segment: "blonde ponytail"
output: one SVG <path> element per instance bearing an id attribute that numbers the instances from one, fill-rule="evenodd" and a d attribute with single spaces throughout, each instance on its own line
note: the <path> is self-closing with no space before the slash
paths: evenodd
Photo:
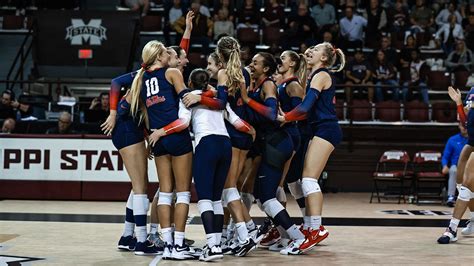
<path id="1" fill-rule="evenodd" d="M 299 53 L 301 54 L 298 54 L 299 58 L 299 63 L 298 68 L 295 74 L 298 78 L 299 82 L 302 87 L 305 87 L 307 76 L 307 63 L 303 54 Z"/>
<path id="2" fill-rule="evenodd" d="M 241 67 L 240 54 L 239 50 L 234 50 L 230 52 L 229 60 L 226 66 L 226 73 L 228 77 L 226 86 L 230 89 L 236 88 L 240 87 L 240 84 L 245 82 L 242 72 Z"/>
<path id="3" fill-rule="evenodd" d="M 339 68 L 335 70 L 332 71 L 334 72 L 339 72 L 343 70 L 345 66 L 346 62 L 346 60 L 345 55 L 341 49 L 337 48 L 336 50 L 335 48 L 335 52 L 338 57 L 339 55 L 340 63 Z"/>

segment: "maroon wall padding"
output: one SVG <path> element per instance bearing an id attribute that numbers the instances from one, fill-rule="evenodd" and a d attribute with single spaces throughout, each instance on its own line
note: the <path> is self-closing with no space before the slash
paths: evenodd
<path id="1" fill-rule="evenodd" d="M 54 181 L 22 180 L 0 180 L 0 199 L 32 199 L 55 200 L 81 200 L 81 181 Z"/>

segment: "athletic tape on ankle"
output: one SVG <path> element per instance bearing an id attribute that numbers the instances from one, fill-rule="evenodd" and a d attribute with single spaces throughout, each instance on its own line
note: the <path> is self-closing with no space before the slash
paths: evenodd
<path id="1" fill-rule="evenodd" d="M 300 181 L 295 181 L 297 182 L 288 183 L 288 188 L 291 194 L 295 199 L 299 199 L 304 197 L 303 191 L 302 190 L 302 186 Z"/>
<path id="2" fill-rule="evenodd" d="M 302 181 L 302 192 L 303 190 L 304 197 L 308 197 L 308 195 L 315 193 L 321 192 L 321 190 L 317 180 L 313 178 L 303 178 Z"/>
<path id="3" fill-rule="evenodd" d="M 283 188 L 283 187 L 278 186 L 276 193 L 276 197 L 279 202 L 287 202 L 286 194 Z"/>
<path id="4" fill-rule="evenodd" d="M 199 200 L 197 204 L 198 209 L 200 213 L 201 214 L 207 211 L 213 211 L 213 205 L 211 200 Z"/>
<path id="5" fill-rule="evenodd" d="M 271 198 L 273 199 L 268 200 L 262 204 L 263 208 L 266 214 L 273 218 L 281 211 L 285 209 L 284 208 L 281 204 L 276 198 Z"/>
<path id="6" fill-rule="evenodd" d="M 180 203 L 183 204 L 187 204 L 189 205 L 191 197 L 191 192 L 187 191 L 183 192 L 177 192 L 176 195 L 177 195 L 176 204 Z"/>
<path id="7" fill-rule="evenodd" d="M 172 200 L 172 198 L 173 194 L 171 193 L 163 192 L 159 192 L 159 196 L 157 205 L 166 205 L 171 206 Z"/>
<path id="8" fill-rule="evenodd" d="M 473 198 L 473 194 L 470 189 L 464 186 L 461 186 L 459 190 L 458 200 L 467 201 L 471 201 L 469 200 Z"/>

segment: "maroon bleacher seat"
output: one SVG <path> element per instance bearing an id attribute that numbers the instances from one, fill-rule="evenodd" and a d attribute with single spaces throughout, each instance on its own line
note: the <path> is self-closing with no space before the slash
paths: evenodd
<path id="1" fill-rule="evenodd" d="M 337 100 L 336 103 L 336 113 L 339 120 L 344 120 L 344 101 L 342 100 Z"/>
<path id="2" fill-rule="evenodd" d="M 451 84 L 451 80 L 450 73 L 443 71 L 430 71 L 428 74 L 428 85 L 430 89 L 435 90 L 445 91 Z"/>
<path id="3" fill-rule="evenodd" d="M 264 44 L 271 46 L 273 44 L 279 44 L 282 35 L 281 30 L 281 29 L 277 27 L 265 27 L 263 30 L 263 40 Z"/>
<path id="4" fill-rule="evenodd" d="M 142 31 L 161 31 L 162 29 L 162 16 L 148 15 L 142 18 Z"/>
<path id="5" fill-rule="evenodd" d="M 206 65 L 207 64 L 205 55 L 204 55 L 200 53 L 192 52 L 187 55 L 187 56 L 190 65 L 196 67 L 205 67 Z"/>
<path id="6" fill-rule="evenodd" d="M 349 118 L 355 121 L 368 121 L 372 120 L 372 107 L 371 103 L 367 100 L 353 100 L 353 101 L 349 106 L 349 113 L 348 111 Z"/>
<path id="7" fill-rule="evenodd" d="M 444 198 L 442 191 L 447 181 L 446 175 L 442 174 L 442 165 L 441 161 L 442 159 L 442 155 L 440 151 L 425 150 L 416 153 L 414 157 L 413 161 L 415 172 L 415 191 L 416 201 L 418 204 L 421 198 L 426 198 L 431 199 L 435 198 L 442 202 Z"/>
<path id="8" fill-rule="evenodd" d="M 461 90 L 465 89 L 466 87 L 467 82 L 470 75 L 470 72 L 468 71 L 458 71 L 454 72 L 455 79 L 454 84 L 455 87 Z"/>
<path id="9" fill-rule="evenodd" d="M 21 29 L 23 28 L 24 18 L 23 16 L 5 15 L 3 17 L 3 29 L 13 30 L 16 29 Z"/>
<path id="10" fill-rule="evenodd" d="M 237 30 L 237 37 L 240 42 L 244 44 L 257 44 L 260 42 L 259 39 L 259 34 L 257 29 L 249 28 L 241 28 Z"/>
<path id="11" fill-rule="evenodd" d="M 377 103 L 376 105 L 375 118 L 381 121 L 390 122 L 400 121 L 401 120 L 400 109 L 400 103 L 395 101 L 389 100 L 390 101 L 385 101 Z"/>
<path id="12" fill-rule="evenodd" d="M 428 105 L 422 102 L 415 100 L 416 101 L 412 101 L 405 104 L 405 119 L 411 122 L 428 122 L 429 120 L 429 112 Z"/>
<path id="13" fill-rule="evenodd" d="M 432 117 L 434 121 L 439 122 L 456 122 L 457 120 L 457 116 L 456 105 L 454 102 L 450 101 L 445 101 L 447 102 L 437 102 L 432 104 Z"/>

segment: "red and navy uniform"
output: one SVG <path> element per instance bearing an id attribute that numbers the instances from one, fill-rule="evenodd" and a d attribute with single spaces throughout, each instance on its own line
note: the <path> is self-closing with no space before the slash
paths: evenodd
<path id="1" fill-rule="evenodd" d="M 138 125 L 138 121 L 131 116 L 130 111 L 130 104 L 123 97 L 119 103 L 120 92 L 121 88 L 131 84 L 137 72 L 131 72 L 113 79 L 111 83 L 110 96 L 110 110 L 117 110 L 117 118 L 115 126 L 112 132 L 112 141 L 115 147 L 119 150 L 123 148 L 140 142 L 144 140 L 144 134 L 143 127 Z"/>
<path id="2" fill-rule="evenodd" d="M 287 86 L 292 82 L 298 82 L 298 77 L 292 77 L 283 81 L 278 87 L 278 101 L 281 109 L 284 113 L 289 112 L 298 105 L 302 102 L 302 98 L 298 97 L 290 97 L 287 92 Z M 290 136 L 293 142 L 294 150 L 296 152 L 299 148 L 301 143 L 301 139 L 299 130 L 296 122 L 290 122 L 283 125 L 283 127 Z"/>
<path id="3" fill-rule="evenodd" d="M 468 142 L 467 144 L 474 147 L 474 88 L 473 86 L 467 95 L 465 100 L 465 104 L 470 108 L 467 117 L 466 126 L 468 133 Z"/>
<path id="4" fill-rule="evenodd" d="M 159 129 L 171 125 L 176 121 L 179 121 L 178 114 L 179 98 L 173 85 L 167 80 L 165 75 L 167 68 L 161 68 L 151 71 L 147 71 L 143 73 L 142 86 L 140 93 L 140 97 L 147 110 L 150 129 Z M 153 152 L 155 156 L 160 156 L 168 154 L 172 156 L 178 156 L 183 155 L 192 151 L 192 144 L 190 135 L 188 130 L 183 130 L 160 138 L 153 148 Z M 180 128 L 180 125 L 175 126 Z"/>
<path id="5" fill-rule="evenodd" d="M 130 105 L 125 98 L 121 98 L 123 99 L 118 103 L 117 116 L 116 124 L 112 133 L 112 141 L 115 147 L 119 150 L 126 147 L 144 141 L 144 134 L 143 127 L 138 126 L 138 121 L 131 116 L 130 111 Z"/>
<path id="6" fill-rule="evenodd" d="M 232 147 L 242 150 L 249 150 L 252 146 L 253 141 L 252 136 L 246 133 L 239 131 L 231 124 L 226 120 L 225 123 L 227 131 L 231 139 Z M 228 96 L 227 100 L 232 110 L 243 120 L 249 122 L 254 113 L 246 107 L 241 97 L 240 91 L 236 90 L 235 94 Z M 242 67 L 242 73 L 244 77 L 245 81 L 245 86 L 247 89 L 250 85 L 250 74 Z"/>
<path id="7" fill-rule="evenodd" d="M 285 115 L 286 120 L 289 121 L 302 120 L 307 113 L 308 122 L 312 130 L 313 135 L 323 139 L 329 142 L 334 146 L 336 146 L 342 141 L 342 132 L 339 125 L 335 109 L 335 81 L 333 75 L 325 68 L 320 68 L 313 72 L 308 81 L 306 88 L 306 95 L 302 103 L 290 112 Z M 332 80 L 330 88 L 320 91 L 315 88 L 311 88 L 311 81 L 314 76 L 320 72 L 326 72 L 331 76 Z"/>

